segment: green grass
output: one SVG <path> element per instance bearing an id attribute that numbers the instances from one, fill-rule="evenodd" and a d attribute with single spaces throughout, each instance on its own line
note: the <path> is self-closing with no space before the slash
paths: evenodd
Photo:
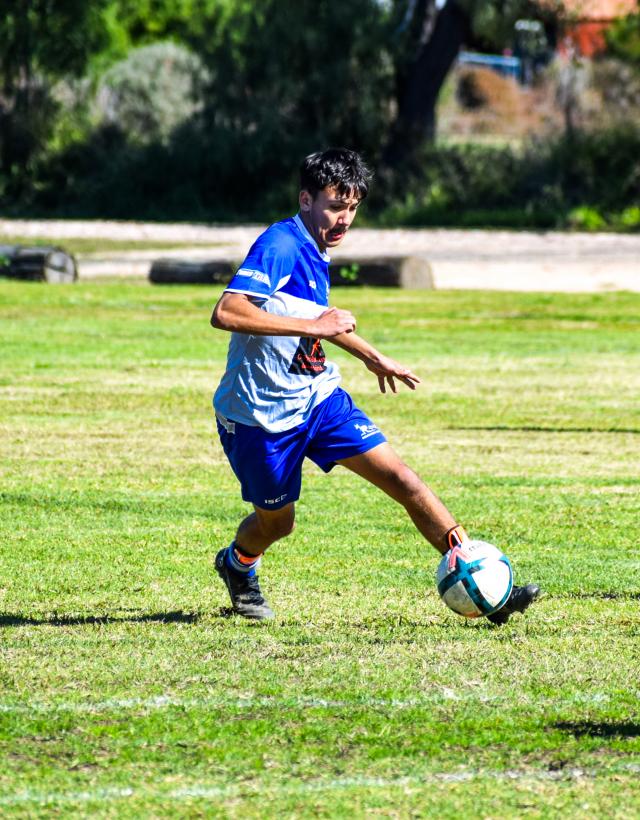
<path id="1" fill-rule="evenodd" d="M 424 380 L 417 394 L 378 395 L 374 378 L 343 352 L 326 345 L 341 365 L 345 385 L 474 535 L 497 543 L 509 553 L 519 580 L 539 580 L 547 595 L 533 610 L 501 629 L 455 617 L 439 602 L 433 580 L 437 557 L 393 503 L 346 472 L 306 469 L 296 532 L 268 554 L 260 576 L 278 620 L 261 626 L 228 617 L 226 592 L 212 570 L 212 558 L 247 510 L 213 433 L 210 397 L 224 366 L 226 338 L 207 323 L 218 290 L 107 283 L 58 287 L 4 281 L 0 283 L 0 775 L 0 815 L 12 817 L 462 817 L 628 817 L 640 814 L 640 682 L 640 563 L 637 546 L 640 434 L 640 295 L 562 295 L 351 290 L 334 293 L 335 301 L 357 313 L 360 333 L 414 368 Z"/>

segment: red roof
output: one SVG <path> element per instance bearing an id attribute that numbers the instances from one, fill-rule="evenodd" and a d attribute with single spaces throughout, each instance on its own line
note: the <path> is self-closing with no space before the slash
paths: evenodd
<path id="1" fill-rule="evenodd" d="M 638 11 L 638 7 L 637 0 L 564 0 L 563 4 L 568 16 L 580 21 L 611 21 L 615 19 Z"/>

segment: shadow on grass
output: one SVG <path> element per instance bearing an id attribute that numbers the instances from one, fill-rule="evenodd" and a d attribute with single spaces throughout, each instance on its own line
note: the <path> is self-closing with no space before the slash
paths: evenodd
<path id="1" fill-rule="evenodd" d="M 163 624 L 170 624 L 177 623 L 192 624 L 200 622 L 204 618 L 209 619 L 213 618 L 228 619 L 239 617 L 232 607 L 227 606 L 205 613 L 175 611 L 159 613 L 133 615 L 106 615 L 102 616 L 86 615 L 79 615 L 75 616 L 54 614 L 39 616 L 27 616 L 5 613 L 0 613 L 0 629 L 5 627 L 42 626 L 69 627 L 91 625 L 112 625 L 126 623 L 142 623 L 153 622 Z M 265 623 L 248 619 L 249 624 Z"/>
<path id="2" fill-rule="evenodd" d="M 573 735 L 577 738 L 587 737 L 610 738 L 627 738 L 640 737 L 640 723 L 630 721 L 610 722 L 581 721 L 577 722 L 559 722 L 554 724 L 554 728 L 567 732 Z"/>
<path id="3" fill-rule="evenodd" d="M 58 627 L 89 625 L 103 625 L 132 622 L 137 623 L 153 622 L 162 623 L 197 623 L 203 617 L 198 613 L 189 613 L 181 611 L 173 611 L 171 612 L 135 615 L 113 616 L 108 615 L 100 616 L 88 615 L 70 616 L 55 614 L 44 616 L 26 616 L 7 614 L 0 614 L 0 627 L 33 626 L 60 626 Z M 222 609 L 219 614 L 223 617 L 228 617 Z"/>
<path id="4" fill-rule="evenodd" d="M 597 599 L 604 600 L 640 600 L 640 592 L 614 591 L 596 591 L 589 592 L 575 592 L 555 594 L 557 598 L 562 598 L 570 600 L 574 599 L 589 600 Z"/>

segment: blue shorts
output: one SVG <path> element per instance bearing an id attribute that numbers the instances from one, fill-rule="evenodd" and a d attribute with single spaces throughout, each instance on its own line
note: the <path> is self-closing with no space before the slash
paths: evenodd
<path id="1" fill-rule="evenodd" d="M 348 393 L 338 387 L 329 397 L 316 406 L 305 423 L 280 433 L 271 433 L 258 426 L 250 426 L 235 422 L 227 425 L 228 429 L 218 420 L 217 424 L 221 443 L 233 470 L 240 482 L 243 500 L 261 508 L 275 510 L 297 500 L 300 495 L 303 461 L 306 456 L 328 473 L 338 460 L 361 454 L 386 441 L 385 437 L 364 413 L 356 407 Z"/>

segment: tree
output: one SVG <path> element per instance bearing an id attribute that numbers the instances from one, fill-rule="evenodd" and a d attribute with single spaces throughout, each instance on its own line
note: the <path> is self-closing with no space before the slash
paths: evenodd
<path id="1" fill-rule="evenodd" d="M 174 3 L 175 17 L 169 11 L 169 0 L 142 1 L 139 5 L 154 9 L 152 18 L 137 19 L 138 8 L 121 0 L 109 0 L 105 15 L 116 18 L 120 33 L 115 41 L 142 44 L 156 36 L 184 42 L 204 63 L 210 77 L 204 92 L 204 108 L 153 145 L 129 138 L 120 117 L 110 129 L 97 129 L 83 145 L 73 145 L 53 159 L 36 195 L 48 207 L 63 198 L 67 212 L 105 202 L 111 215 L 131 215 L 129 208 L 157 207 L 156 213 L 169 212 L 227 219 L 231 217 L 254 219 L 277 214 L 289 207 L 299 158 L 321 145 L 346 144 L 359 148 L 374 165 L 392 116 L 393 64 L 388 44 L 389 16 L 378 0 L 260 0 L 191 0 L 199 14 L 184 16 L 188 0 Z M 111 62 L 115 53 L 112 47 L 94 60 Z"/>
<path id="2" fill-rule="evenodd" d="M 441 88 L 463 45 L 499 50 L 510 44 L 516 20 L 522 17 L 532 17 L 553 20 L 561 9 L 561 3 L 548 0 L 543 4 L 530 0 L 399 0 L 398 7 L 405 9 L 400 28 L 402 35 L 396 48 L 396 91 L 398 103 L 397 113 L 384 154 L 384 165 L 393 168 L 411 159 L 425 142 L 434 139 L 436 128 L 436 105 Z"/>
<path id="3" fill-rule="evenodd" d="M 102 0 L 0 0 L 0 133 L 0 170 L 5 176 L 23 180 L 31 159 L 50 133 L 56 105 L 50 95 L 51 83 L 58 77 L 81 74 L 91 54 L 105 43 L 105 34 L 100 15 Z"/>
<path id="4" fill-rule="evenodd" d="M 640 70 L 640 2 L 638 2 L 638 11 L 617 20 L 612 27 L 608 29 L 605 35 L 609 54 L 632 65 L 636 71 Z"/>
<path id="5" fill-rule="evenodd" d="M 126 59 L 131 49 L 169 40 L 192 47 L 195 42 L 204 42 L 208 37 L 216 41 L 215 21 L 233 0 L 135 0 L 105 0 L 105 5 L 101 15 L 107 38 L 106 46 L 92 57 L 92 66 L 98 73 L 114 63 Z"/>
<path id="6" fill-rule="evenodd" d="M 215 159 L 219 168 L 209 174 L 214 177 L 218 196 L 242 197 L 242 208 L 250 208 L 259 195 L 264 198 L 268 191 L 256 190 L 277 180 L 293 181 L 292 170 L 300 157 L 321 145 L 342 144 L 356 146 L 372 160 L 378 159 L 381 136 L 387 130 L 391 117 L 393 66 L 387 44 L 388 32 L 387 17 L 377 0 L 351 0 L 347 4 L 338 0 L 263 0 L 258 4 L 244 0 L 227 0 L 211 18 L 206 37 L 190 39 L 194 49 L 204 57 L 212 78 L 208 88 L 203 130 L 210 147 L 207 156 Z"/>
<path id="7" fill-rule="evenodd" d="M 136 47 L 169 40 L 185 45 L 204 62 L 208 79 L 202 100 L 193 105 L 193 115 L 170 132 L 168 127 L 157 130 L 154 140 L 128 132 L 120 109 L 109 129 L 99 128 L 51 158 L 49 175 L 36 194 L 49 205 L 64 196 L 65 205 L 99 201 L 115 204 L 148 196 L 157 208 L 167 207 L 224 218 L 230 213 L 250 219 L 280 213 L 295 187 L 295 167 L 302 155 L 322 145 L 345 144 L 360 150 L 375 167 L 389 170 L 389 179 L 402 177 L 393 172 L 415 157 L 434 136 L 437 97 L 462 44 L 500 50 L 510 42 L 515 18 L 537 9 L 532 0 L 338 0 L 141 0 L 15 0 L 0 27 L 6 41 L 20 43 L 21 58 L 4 64 L 6 120 L 15 128 L 22 87 L 32 135 L 35 116 L 47 106 L 34 107 L 36 77 L 42 78 L 42 89 L 63 73 L 81 71 L 89 62 L 95 78 Z M 27 140 L 3 139 L 1 168 L 24 172 L 52 118 L 42 115 L 42 130 L 25 151 Z M 64 33 L 70 43 L 56 51 Z M 135 179 L 138 191 L 126 198 Z"/>
<path id="8" fill-rule="evenodd" d="M 435 107 L 441 88 L 457 56 L 461 46 L 468 38 L 471 31 L 471 21 L 467 9 L 455 0 L 448 0 L 442 9 L 437 10 L 435 0 L 419 0 L 410 4 L 410 17 L 406 47 L 410 56 L 408 60 L 398 60 L 397 89 L 398 111 L 384 155 L 384 164 L 393 167 L 399 164 L 415 151 L 424 141 L 432 139 L 435 134 Z"/>

